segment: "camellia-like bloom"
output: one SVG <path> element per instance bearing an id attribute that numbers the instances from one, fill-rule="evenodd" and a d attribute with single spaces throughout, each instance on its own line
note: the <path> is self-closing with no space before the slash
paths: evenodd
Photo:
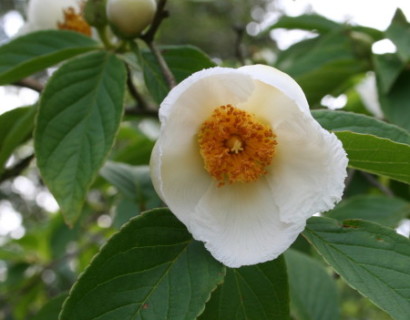
<path id="1" fill-rule="evenodd" d="M 81 13 L 82 9 L 83 1 L 79 0 L 30 0 L 27 12 L 27 22 L 21 33 L 25 33 L 30 32 L 49 29 L 59 29 L 70 30 L 82 33 L 91 37 L 91 28 L 83 18 Z"/>
<path id="2" fill-rule="evenodd" d="M 313 118 L 303 91 L 293 79 L 275 68 L 259 65 L 234 69 L 217 67 L 195 73 L 172 90 L 162 104 L 160 111 L 161 131 L 151 157 L 151 172 L 154 185 L 159 195 L 172 211 L 187 227 L 195 239 L 203 241 L 206 247 L 215 258 L 231 268 L 255 264 L 274 259 L 286 250 L 305 227 L 306 220 L 314 214 L 331 209 L 342 196 L 346 174 L 347 158 L 341 143 L 335 135 L 323 129 Z"/>

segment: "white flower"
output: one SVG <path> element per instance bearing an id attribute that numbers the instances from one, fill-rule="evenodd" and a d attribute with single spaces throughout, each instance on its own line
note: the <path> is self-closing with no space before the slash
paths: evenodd
<path id="1" fill-rule="evenodd" d="M 82 6 L 82 0 L 30 0 L 28 4 L 27 15 L 27 23 L 23 27 L 20 33 L 24 33 L 42 30 L 53 29 L 68 29 L 84 33 L 90 36 L 91 32 L 91 29 L 81 16 Z"/>
<path id="2" fill-rule="evenodd" d="M 161 131 L 151 157 L 151 168 L 153 183 L 158 193 L 171 210 L 187 227 L 195 239 L 203 241 L 206 247 L 215 258 L 231 268 L 254 264 L 274 259 L 286 250 L 304 228 L 307 219 L 316 213 L 331 209 L 342 196 L 348 159 L 340 141 L 332 134 L 323 129 L 312 117 L 304 93 L 293 79 L 276 69 L 260 65 L 238 68 L 212 68 L 195 73 L 172 90 L 162 104 L 160 109 Z"/>
<path id="3" fill-rule="evenodd" d="M 115 29 L 125 36 L 133 37 L 138 35 L 153 21 L 157 6 L 155 0 L 107 0 L 107 18 Z"/>

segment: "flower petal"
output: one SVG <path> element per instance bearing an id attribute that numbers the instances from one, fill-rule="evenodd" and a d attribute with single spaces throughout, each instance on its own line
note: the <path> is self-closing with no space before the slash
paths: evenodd
<path id="1" fill-rule="evenodd" d="M 279 90 L 285 95 L 295 102 L 299 109 L 305 113 L 310 114 L 309 107 L 308 103 L 302 89 L 300 87 L 295 80 L 288 75 L 282 72 L 275 68 L 263 65 L 254 65 L 250 66 L 245 66 L 238 69 L 238 71 L 242 72 L 250 76 L 254 79 L 265 83 L 271 87 Z"/>
<path id="2" fill-rule="evenodd" d="M 271 187 L 274 200 L 279 207 L 282 221 L 288 223 L 308 218 L 317 212 L 322 212 L 333 208 L 335 203 L 340 200 L 343 193 L 345 178 L 347 174 L 346 169 L 348 160 L 340 142 L 335 135 L 326 131 L 312 118 L 301 113 L 298 117 L 294 117 L 292 122 L 282 122 L 275 130 L 277 137 L 277 150 L 268 179 Z"/>
<path id="3" fill-rule="evenodd" d="M 216 259 L 230 267 L 238 267 L 267 261 L 275 258 L 285 251 L 294 241 L 305 225 L 305 220 L 292 224 L 287 224 L 280 221 L 278 208 L 272 197 L 269 186 L 264 178 L 256 182 L 245 184 L 236 184 L 219 187 L 213 184 L 202 197 L 192 214 L 193 216 L 188 228 L 195 238 L 205 242 L 206 247 Z"/>

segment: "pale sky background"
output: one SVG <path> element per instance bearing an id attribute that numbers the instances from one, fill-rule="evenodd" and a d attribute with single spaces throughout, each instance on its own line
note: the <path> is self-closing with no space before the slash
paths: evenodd
<path id="1" fill-rule="evenodd" d="M 385 30 L 389 24 L 397 8 L 401 8 L 410 21 L 410 0 L 340 0 L 336 1 L 326 0 L 277 0 L 278 7 L 291 16 L 297 16 L 307 11 L 318 13 L 338 22 L 347 22 L 375 28 L 381 30 Z M 14 238 L 21 238 L 24 234 L 21 215 L 15 211 L 9 202 L 3 200 L 0 204 L 0 245 L 2 236 L 10 236 Z M 28 89 L 19 89 L 11 87 L 6 88 L 0 86 L 0 114 L 17 107 L 34 103 L 37 99 L 38 94 Z M 18 177 L 13 182 L 13 190 L 20 193 L 25 197 L 34 200 L 41 206 L 51 211 L 56 211 L 58 207 L 51 195 L 45 192 L 37 194 L 31 181 L 24 177 Z M 16 12 L 11 12 L 1 18 L 5 26 L 5 32 L 9 37 L 15 35 L 24 23 L 21 16 Z M 304 37 L 306 33 L 298 32 L 285 33 L 284 31 L 278 30 L 273 33 L 274 38 L 279 40 L 280 48 L 285 48 Z M 376 53 L 394 52 L 395 48 L 393 44 L 385 41 L 373 47 Z M 407 220 L 397 232 L 408 235 L 410 231 L 410 224 Z M 274 14 L 268 19 L 271 21 L 276 18 Z"/>

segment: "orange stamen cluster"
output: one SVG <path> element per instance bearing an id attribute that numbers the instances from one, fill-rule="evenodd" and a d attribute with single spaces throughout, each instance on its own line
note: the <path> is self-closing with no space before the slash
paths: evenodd
<path id="1" fill-rule="evenodd" d="M 58 28 L 62 30 L 70 30 L 78 32 L 84 34 L 88 36 L 91 36 L 91 28 L 87 23 L 83 17 L 81 13 L 77 13 L 75 9 L 71 7 L 70 7 L 64 10 L 64 20 L 62 23 L 58 21 Z"/>
<path id="2" fill-rule="evenodd" d="M 218 181 L 218 185 L 222 186 L 227 183 L 246 182 L 256 181 L 258 178 L 267 173 L 266 169 L 271 163 L 275 153 L 276 137 L 270 128 L 256 119 L 252 114 L 234 107 L 231 105 L 227 105 L 216 108 L 210 117 L 201 126 L 198 135 L 198 140 L 200 149 L 200 153 L 204 161 L 206 171 Z"/>

